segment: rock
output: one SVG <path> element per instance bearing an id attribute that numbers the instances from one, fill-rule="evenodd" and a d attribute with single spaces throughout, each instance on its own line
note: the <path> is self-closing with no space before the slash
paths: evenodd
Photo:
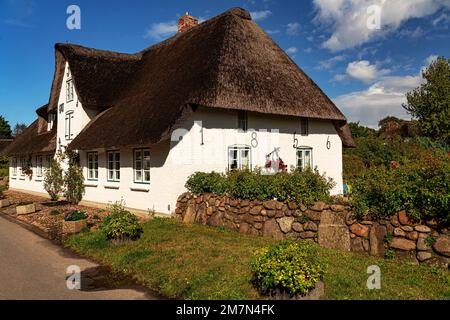
<path id="1" fill-rule="evenodd" d="M 408 215 L 407 216 L 407 212 L 404 210 L 398 213 L 398 219 L 401 224 L 404 225 L 412 226 L 415 225 Z"/>
<path id="2" fill-rule="evenodd" d="M 277 206 L 277 204 L 278 202 L 274 200 L 269 200 L 271 201 L 267 201 L 263 203 L 264 208 L 270 210 L 275 210 Z"/>
<path id="3" fill-rule="evenodd" d="M 337 212 L 342 212 L 344 211 L 344 207 L 343 205 L 339 205 L 335 204 L 336 205 L 331 205 L 330 208 L 332 211 Z"/>
<path id="4" fill-rule="evenodd" d="M 314 222 L 310 221 L 306 223 L 305 222 L 304 229 L 304 230 L 309 231 L 318 231 L 318 227 L 317 226 Z"/>
<path id="5" fill-rule="evenodd" d="M 249 232 L 249 224 L 245 223 L 241 223 L 239 228 L 239 232 L 243 234 L 248 234 Z"/>
<path id="6" fill-rule="evenodd" d="M 364 246 L 363 248 L 362 238 L 357 237 L 353 239 L 351 239 L 351 251 L 356 252 L 364 252 Z"/>
<path id="7" fill-rule="evenodd" d="M 322 213 L 320 212 L 308 210 L 305 213 L 306 216 L 311 220 L 316 221 L 320 221 L 321 219 Z"/>
<path id="8" fill-rule="evenodd" d="M 431 229 L 428 227 L 423 225 L 419 225 L 415 227 L 415 230 L 422 233 L 427 233 L 431 232 Z"/>
<path id="9" fill-rule="evenodd" d="M 302 216 L 302 211 L 300 210 L 295 210 L 292 215 L 295 217 L 297 217 L 297 218 Z"/>
<path id="10" fill-rule="evenodd" d="M 302 232 L 304 231 L 303 226 L 302 224 L 298 222 L 294 222 L 292 225 L 292 229 L 296 232 Z"/>
<path id="11" fill-rule="evenodd" d="M 300 209 L 303 213 L 304 212 L 307 210 L 307 207 L 303 204 L 300 205 Z"/>
<path id="12" fill-rule="evenodd" d="M 250 209 L 250 214 L 253 215 L 259 215 L 263 209 L 263 207 L 261 206 L 256 206 Z"/>
<path id="13" fill-rule="evenodd" d="M 257 230 L 261 230 L 263 226 L 263 223 L 259 222 L 254 224 L 254 228 Z"/>
<path id="14" fill-rule="evenodd" d="M 0 208 L 2 208 L 10 206 L 10 203 L 9 199 L 1 199 L 0 202 Z"/>
<path id="15" fill-rule="evenodd" d="M 349 229 L 345 223 L 345 220 L 343 216 L 341 217 L 329 211 L 322 212 L 322 219 L 320 224 L 318 228 L 318 242 L 322 247 L 338 249 L 345 251 L 350 251 L 351 247 L 350 242 L 350 234 Z"/>
<path id="16" fill-rule="evenodd" d="M 277 220 L 277 221 L 279 225 L 282 232 L 287 233 L 291 231 L 292 229 L 292 224 L 293 224 L 295 219 L 292 217 L 286 217 L 282 218 Z"/>
<path id="17" fill-rule="evenodd" d="M 369 227 L 366 226 L 358 223 L 357 224 L 353 224 L 350 228 L 351 232 L 361 237 L 368 237 L 369 235 Z"/>
<path id="18" fill-rule="evenodd" d="M 206 203 L 201 203 L 199 207 L 195 218 L 195 222 L 198 224 L 206 225 L 207 221 L 208 218 L 207 213 Z"/>
<path id="19" fill-rule="evenodd" d="M 345 220 L 347 225 L 349 226 L 355 223 L 356 223 L 356 219 L 353 216 L 351 212 L 347 212 L 345 216 Z"/>
<path id="20" fill-rule="evenodd" d="M 406 232 L 411 232 L 415 229 L 413 227 L 409 226 L 402 226 L 401 229 Z"/>
<path id="21" fill-rule="evenodd" d="M 413 232 L 409 232 L 406 236 L 406 238 L 410 239 L 411 240 L 417 240 L 418 238 L 419 233 L 416 231 L 411 231 Z"/>
<path id="22" fill-rule="evenodd" d="M 288 202 L 288 208 L 291 210 L 296 210 L 298 207 L 297 203 L 292 201 L 290 202 Z"/>
<path id="23" fill-rule="evenodd" d="M 353 239 L 357 237 L 355 234 L 351 233 L 350 236 L 351 239 Z"/>
<path id="24" fill-rule="evenodd" d="M 310 239 L 314 238 L 315 234 L 314 232 L 310 231 L 304 231 L 306 232 L 301 232 L 299 235 L 301 239 Z"/>
<path id="25" fill-rule="evenodd" d="M 417 253 L 417 259 L 421 262 L 428 260 L 432 258 L 432 254 L 430 252 L 422 251 Z"/>
<path id="26" fill-rule="evenodd" d="M 224 226 L 223 218 L 224 214 L 222 211 L 220 211 L 215 213 L 208 219 L 207 225 L 215 227 L 220 227 Z"/>
<path id="27" fill-rule="evenodd" d="M 406 235 L 406 233 L 400 228 L 398 227 L 394 229 L 393 234 L 394 236 L 401 237 L 405 237 Z"/>
<path id="28" fill-rule="evenodd" d="M 368 252 L 370 248 L 370 245 L 369 240 L 365 239 L 363 239 L 363 247 L 366 252 Z"/>
<path id="29" fill-rule="evenodd" d="M 35 212 L 36 210 L 35 204 L 33 203 L 34 204 L 25 205 L 16 207 L 16 211 L 17 215 L 25 215 L 30 214 Z"/>
<path id="30" fill-rule="evenodd" d="M 261 210 L 260 214 L 263 216 L 267 216 L 267 211 L 263 209 L 264 210 Z"/>
<path id="31" fill-rule="evenodd" d="M 208 207 L 207 210 L 207 212 L 206 212 L 208 216 L 211 216 L 213 214 L 214 210 L 214 208 L 212 207 Z"/>
<path id="32" fill-rule="evenodd" d="M 270 219 L 271 218 L 275 217 L 276 213 L 277 212 L 273 210 L 269 210 L 267 211 L 267 215 Z"/>
<path id="33" fill-rule="evenodd" d="M 439 254 L 448 257 L 450 257 L 450 236 L 442 235 L 443 236 L 439 236 L 436 240 L 436 242 L 433 246 L 433 249 Z"/>
<path id="34" fill-rule="evenodd" d="M 266 221 L 263 227 L 262 232 L 264 236 L 265 236 L 271 237 L 277 240 L 281 240 L 283 239 L 283 235 L 282 231 L 281 231 L 278 223 L 273 219 Z"/>
<path id="35" fill-rule="evenodd" d="M 436 228 L 438 225 L 438 221 L 436 219 L 433 219 L 426 221 L 426 225 L 432 228 Z"/>
<path id="36" fill-rule="evenodd" d="M 283 206 L 285 206 L 284 203 L 277 201 L 276 204 L 276 209 L 279 210 L 283 209 Z"/>
<path id="37" fill-rule="evenodd" d="M 426 238 L 419 235 L 419 237 L 417 241 L 417 249 L 421 251 L 426 251 L 430 249 L 431 248 L 427 245 L 425 240 Z"/>
<path id="38" fill-rule="evenodd" d="M 366 225 L 373 225 L 374 223 L 373 222 L 368 220 L 365 220 L 361 222 L 361 224 Z"/>
<path id="39" fill-rule="evenodd" d="M 385 239 L 387 231 L 387 227 L 376 224 L 374 224 L 371 229 L 370 232 L 370 254 L 373 256 L 379 256 L 384 257 L 386 253 L 385 244 Z"/>
<path id="40" fill-rule="evenodd" d="M 400 225 L 400 223 L 399 223 L 397 215 L 393 215 L 395 216 L 392 216 L 391 220 L 391 224 L 395 227 L 399 227 Z"/>
<path id="41" fill-rule="evenodd" d="M 414 241 L 408 240 L 403 238 L 399 238 L 395 237 L 392 242 L 391 245 L 392 248 L 401 250 L 406 251 L 414 250 L 416 249 L 416 245 Z"/>
<path id="42" fill-rule="evenodd" d="M 326 206 L 327 205 L 323 202 L 316 202 L 310 209 L 314 211 L 316 211 L 320 212 L 324 210 Z"/>
<path id="43" fill-rule="evenodd" d="M 248 200 L 242 200 L 240 203 L 241 208 L 244 207 L 248 207 L 250 205 L 250 201 Z"/>

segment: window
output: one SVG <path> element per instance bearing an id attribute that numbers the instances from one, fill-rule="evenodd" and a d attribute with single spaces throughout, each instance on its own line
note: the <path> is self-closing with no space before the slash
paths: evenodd
<path id="1" fill-rule="evenodd" d="M 74 115 L 73 111 L 70 111 L 66 113 L 65 120 L 65 139 L 68 140 L 72 140 L 74 136 L 73 131 L 73 123 Z"/>
<path id="2" fill-rule="evenodd" d="M 231 146 L 233 147 L 229 147 L 228 151 L 229 163 L 229 169 L 230 171 L 237 170 L 250 170 L 252 169 L 251 160 L 251 150 L 249 146 Z"/>
<path id="3" fill-rule="evenodd" d="M 312 156 L 312 148 L 307 147 L 297 148 L 297 168 L 304 170 L 308 168 L 312 168 L 313 167 Z"/>
<path id="4" fill-rule="evenodd" d="M 24 170 L 27 166 L 27 163 L 25 158 L 21 158 L 20 161 L 20 176 L 22 176 L 22 178 L 25 174 Z"/>
<path id="5" fill-rule="evenodd" d="M 302 136 L 308 136 L 309 134 L 309 122 L 307 118 L 301 118 L 300 123 L 300 132 Z"/>
<path id="6" fill-rule="evenodd" d="M 113 181 L 117 182 L 120 181 L 120 152 L 118 151 L 111 151 L 113 152 L 108 152 L 108 181 Z"/>
<path id="7" fill-rule="evenodd" d="M 53 158 L 53 156 L 51 155 L 47 155 L 46 158 L 46 168 L 49 169 L 51 165 Z"/>
<path id="8" fill-rule="evenodd" d="M 243 130 L 245 133 L 248 129 L 248 112 L 246 111 L 238 111 L 238 129 Z"/>
<path id="9" fill-rule="evenodd" d="M 53 129 L 55 121 L 56 121 L 56 114 L 52 113 L 51 112 L 48 116 L 48 131 L 51 131 Z"/>
<path id="10" fill-rule="evenodd" d="M 12 158 L 11 163 L 12 161 L 12 174 L 13 176 L 17 176 L 17 158 Z"/>
<path id="11" fill-rule="evenodd" d="M 150 150 L 148 149 L 136 149 L 134 152 L 134 182 L 139 183 L 143 183 L 147 184 L 150 183 Z"/>
<path id="12" fill-rule="evenodd" d="M 74 90 L 73 81 L 72 79 L 68 79 L 66 83 L 66 102 L 70 102 L 74 100 Z"/>
<path id="13" fill-rule="evenodd" d="M 88 180 L 98 180 L 98 153 L 96 152 L 91 152 L 87 153 L 87 159 L 88 175 Z"/>
<path id="14" fill-rule="evenodd" d="M 41 156 L 36 156 L 36 177 L 42 177 L 43 171 L 43 157 Z"/>

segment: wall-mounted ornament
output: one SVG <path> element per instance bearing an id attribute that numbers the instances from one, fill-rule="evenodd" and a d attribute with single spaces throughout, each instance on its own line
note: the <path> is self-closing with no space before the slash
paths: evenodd
<path id="1" fill-rule="evenodd" d="M 296 132 L 294 132 L 294 135 L 293 139 L 294 143 L 293 144 L 293 148 L 296 149 L 298 148 L 298 142 L 299 142 L 297 138 L 296 137 Z"/>
<path id="2" fill-rule="evenodd" d="M 327 141 L 326 146 L 329 151 L 331 148 L 331 143 L 329 135 Z"/>
<path id="3" fill-rule="evenodd" d="M 252 138 L 251 142 L 251 146 L 254 148 L 257 148 L 258 147 L 257 132 L 253 132 L 251 136 Z"/>

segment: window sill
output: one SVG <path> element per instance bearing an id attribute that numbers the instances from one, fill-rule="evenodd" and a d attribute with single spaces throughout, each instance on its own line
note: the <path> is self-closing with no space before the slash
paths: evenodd
<path id="1" fill-rule="evenodd" d="M 27 179 L 24 177 L 20 177 L 19 180 L 24 181 Z"/>
<path id="2" fill-rule="evenodd" d="M 35 178 L 34 180 L 37 182 L 41 182 L 44 180 L 41 178 Z"/>
<path id="3" fill-rule="evenodd" d="M 85 182 L 84 185 L 86 187 L 90 187 L 97 188 L 98 186 L 98 182 Z"/>
<path id="4" fill-rule="evenodd" d="M 130 189 L 131 191 L 142 192 L 149 192 L 150 190 L 150 185 L 146 185 L 142 184 L 144 185 L 131 186 Z"/>
<path id="5" fill-rule="evenodd" d="M 118 184 L 114 184 L 108 183 L 110 184 L 105 184 L 104 187 L 105 189 L 109 189 L 118 190 L 120 189 L 120 185 Z"/>

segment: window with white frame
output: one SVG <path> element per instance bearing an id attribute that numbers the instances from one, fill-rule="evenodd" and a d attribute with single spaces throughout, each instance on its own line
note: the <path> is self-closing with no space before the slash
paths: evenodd
<path id="1" fill-rule="evenodd" d="M 47 155 L 46 158 L 46 168 L 49 169 L 51 165 L 53 158 L 53 156 L 51 155 Z"/>
<path id="2" fill-rule="evenodd" d="M 232 146 L 228 148 L 229 168 L 230 171 L 239 170 L 250 170 L 252 169 L 251 158 L 251 148 L 248 146 L 243 145 L 245 146 Z"/>
<path id="3" fill-rule="evenodd" d="M 248 128 L 248 112 L 246 111 L 238 111 L 238 129 L 243 130 L 241 131 L 247 132 Z"/>
<path id="4" fill-rule="evenodd" d="M 300 170 L 305 170 L 309 168 L 313 168 L 313 152 L 312 148 L 308 147 L 301 147 L 297 149 L 297 168 L 302 169 Z"/>
<path id="5" fill-rule="evenodd" d="M 43 156 L 36 156 L 36 177 L 42 177 L 43 173 Z"/>
<path id="6" fill-rule="evenodd" d="M 20 176 L 25 176 L 25 174 L 24 170 L 27 166 L 27 162 L 25 158 L 23 157 L 21 158 L 20 159 Z"/>
<path id="7" fill-rule="evenodd" d="M 52 113 L 51 112 L 48 116 L 48 131 L 51 131 L 53 128 L 56 121 L 56 114 Z"/>
<path id="8" fill-rule="evenodd" d="M 308 136 L 309 134 L 309 123 L 308 118 L 301 118 L 300 121 L 300 132 L 302 136 Z"/>
<path id="9" fill-rule="evenodd" d="M 70 79 L 66 81 L 66 102 L 70 102 L 74 100 L 74 88 L 73 81 L 74 80 Z"/>
<path id="10" fill-rule="evenodd" d="M 98 180 L 98 152 L 91 152 L 87 153 L 87 164 L 88 172 L 87 176 L 88 180 Z"/>
<path id="11" fill-rule="evenodd" d="M 68 140 L 72 140 L 74 136 L 73 130 L 73 126 L 74 112 L 72 111 L 70 111 L 66 113 L 65 118 L 65 139 Z"/>
<path id="12" fill-rule="evenodd" d="M 120 180 L 120 152 L 118 151 L 111 151 L 107 153 L 108 161 L 108 181 L 119 182 Z"/>
<path id="13" fill-rule="evenodd" d="M 13 176 L 17 176 L 17 158 L 12 158 L 11 162 L 12 170 L 12 174 Z"/>
<path id="14" fill-rule="evenodd" d="M 136 183 L 140 183 L 149 184 L 150 182 L 150 150 L 148 149 L 135 149 L 134 152 L 134 182 Z"/>

